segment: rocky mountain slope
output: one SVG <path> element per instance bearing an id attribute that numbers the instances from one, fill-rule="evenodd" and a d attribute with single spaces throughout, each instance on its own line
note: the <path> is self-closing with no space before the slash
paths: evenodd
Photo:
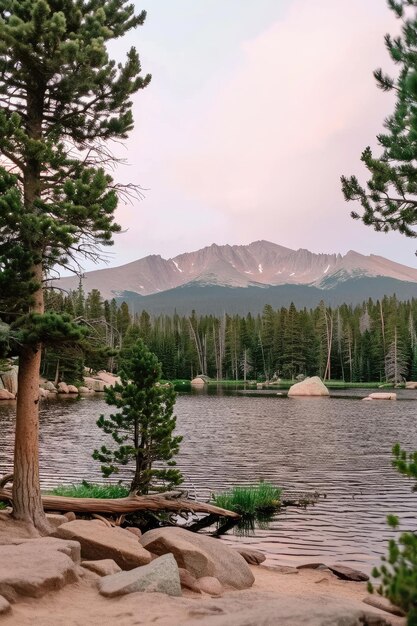
<path id="1" fill-rule="evenodd" d="M 330 290 L 352 279 L 375 277 L 382 277 L 410 283 L 417 283 L 417 269 L 405 266 L 376 255 L 366 256 L 350 250 L 345 256 L 338 254 L 316 254 L 304 249 L 294 250 L 266 241 L 257 241 L 248 245 L 224 246 L 212 245 L 196 251 L 182 254 L 167 260 L 158 255 L 151 255 L 122 266 L 87 272 L 83 280 L 83 287 L 86 294 L 94 288 L 99 290 L 105 298 L 120 297 L 126 293 L 147 296 L 186 286 L 218 286 L 231 288 L 266 287 L 285 285 L 306 285 L 322 290 Z M 78 277 L 61 278 L 56 284 L 63 289 L 77 289 Z"/>

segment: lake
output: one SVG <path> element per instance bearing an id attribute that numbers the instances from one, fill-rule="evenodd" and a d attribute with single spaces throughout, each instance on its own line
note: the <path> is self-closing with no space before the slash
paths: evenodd
<path id="1" fill-rule="evenodd" d="M 361 402 L 360 398 L 368 394 L 366 390 L 333 391 L 331 398 L 285 398 L 270 392 L 246 393 L 237 390 L 212 389 L 208 392 L 179 394 L 176 406 L 178 430 L 184 437 L 178 463 L 191 495 L 207 501 L 211 493 L 233 485 L 250 483 L 263 479 L 292 491 L 319 492 L 323 495 L 316 504 L 305 509 L 290 507 L 275 516 L 267 529 L 257 529 L 254 536 L 238 537 L 231 530 L 226 539 L 248 543 L 268 553 L 268 562 L 291 565 L 315 561 L 344 563 L 369 572 L 386 551 L 386 542 L 393 532 L 385 526 L 387 513 L 399 514 L 402 530 L 417 530 L 417 493 L 411 493 L 412 482 L 396 473 L 391 466 L 391 446 L 397 441 L 410 450 L 417 449 L 417 392 L 398 389 L 398 401 Z M 43 401 L 41 420 L 41 479 L 44 490 L 59 484 L 102 480 L 98 463 L 91 458 L 93 448 L 111 440 L 94 424 L 99 415 L 111 411 L 99 395 L 80 399 L 66 398 Z M 0 475 L 10 471 L 12 466 L 14 402 L 2 402 L 0 406 Z"/>

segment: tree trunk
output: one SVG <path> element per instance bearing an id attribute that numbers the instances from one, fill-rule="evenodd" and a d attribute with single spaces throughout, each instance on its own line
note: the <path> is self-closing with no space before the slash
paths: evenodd
<path id="1" fill-rule="evenodd" d="M 44 535 L 51 531 L 44 513 L 40 492 L 39 469 L 39 382 L 42 345 L 39 343 L 34 345 L 23 346 L 19 358 L 18 391 L 16 414 L 16 425 L 14 463 L 13 502 L 13 514 L 16 519 L 32 524 Z M 27 132 L 30 138 L 39 141 L 42 137 L 42 125 L 45 88 L 35 79 L 27 87 Z M 38 155 L 28 154 L 23 182 L 24 205 L 27 213 L 36 213 L 36 202 L 41 196 L 41 168 Z M 34 264 L 32 268 L 33 279 L 37 284 L 37 289 L 32 296 L 29 313 L 44 314 L 43 269 L 42 262 L 37 261 L 36 257 L 44 257 L 41 239 L 37 245 L 32 243 L 31 251 L 34 257 Z"/>

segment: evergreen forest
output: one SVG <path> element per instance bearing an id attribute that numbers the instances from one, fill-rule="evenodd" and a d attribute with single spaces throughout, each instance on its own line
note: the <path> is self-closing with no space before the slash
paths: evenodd
<path id="1" fill-rule="evenodd" d="M 282 379 L 291 380 L 317 375 L 324 379 L 356 383 L 364 382 L 399 383 L 405 380 L 417 380 L 417 299 L 401 302 L 394 296 L 375 301 L 369 300 L 357 306 L 343 305 L 332 308 L 322 302 L 314 309 L 298 309 L 292 304 L 287 308 L 274 309 L 267 304 L 260 315 L 197 316 L 194 312 L 190 316 L 174 315 L 151 316 L 145 311 L 132 315 L 126 302 L 104 300 L 97 289 L 86 295 L 81 288 L 69 293 L 51 290 L 47 292 L 46 305 L 49 312 L 68 313 L 84 330 L 83 341 L 72 346 L 70 342 L 57 351 L 50 347 L 44 348 L 41 373 L 50 380 L 76 383 L 81 381 L 84 367 L 94 371 L 102 369 L 117 371 L 119 359 L 140 337 L 162 364 L 162 377 L 168 380 L 189 379 L 201 374 L 217 380 L 260 381 Z"/>

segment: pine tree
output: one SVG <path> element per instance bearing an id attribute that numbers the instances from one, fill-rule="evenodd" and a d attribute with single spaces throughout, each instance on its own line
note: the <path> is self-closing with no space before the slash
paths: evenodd
<path id="1" fill-rule="evenodd" d="M 168 489 L 182 483 L 181 473 L 175 467 L 174 457 L 178 452 L 182 437 L 172 435 L 176 425 L 176 419 L 173 415 L 176 393 L 171 385 L 165 386 L 160 385 L 161 366 L 157 358 L 145 345 L 142 340 L 138 340 L 130 349 L 124 360 L 124 369 L 121 373 L 121 383 L 106 389 L 106 402 L 121 410 L 117 413 L 113 414 L 107 419 L 102 415 L 96 424 L 106 433 L 110 434 L 119 447 L 114 451 L 104 446 L 94 451 L 93 458 L 101 462 L 103 475 L 107 477 L 118 470 L 118 465 L 124 466 L 133 461 L 135 466 L 130 489 L 131 493 L 147 494 L 149 490 Z M 161 462 L 168 464 L 166 468 L 159 467 Z M 158 461 L 158 470 L 153 466 Z"/>
<path id="2" fill-rule="evenodd" d="M 359 201 L 363 210 L 362 216 L 353 210 L 351 214 L 354 219 L 361 219 L 367 225 L 373 226 L 375 230 L 385 232 L 395 230 L 410 237 L 417 237 L 417 168 L 415 161 L 417 152 L 417 0 L 388 0 L 388 4 L 398 19 L 402 21 L 401 36 L 393 38 L 387 34 L 385 38 L 386 47 L 392 60 L 399 68 L 398 76 L 394 79 L 379 69 L 374 72 L 378 87 L 387 92 L 395 92 L 396 100 L 394 113 L 387 118 L 384 125 L 387 132 L 376 137 L 382 150 L 381 157 L 375 157 L 369 147 L 364 150 L 361 159 L 369 171 L 370 177 L 365 188 L 360 184 L 356 176 L 342 177 L 342 188 L 346 201 Z"/>
<path id="3" fill-rule="evenodd" d="M 112 140 L 123 140 L 133 127 L 132 95 L 149 83 L 150 77 L 141 78 L 138 54 L 133 47 L 128 53 L 125 64 L 118 64 L 109 58 L 108 43 L 144 22 L 145 12 L 135 16 L 134 5 L 124 0 L 0 0 L 0 153 L 4 160 L 0 172 L 0 290 L 1 310 L 9 313 L 3 320 L 10 325 L 15 351 L 19 356 L 19 391 L 17 404 L 13 500 L 15 517 L 33 524 L 42 531 L 48 530 L 41 504 L 38 462 L 38 383 L 42 346 L 45 341 L 65 341 L 71 333 L 76 334 L 68 319 L 44 311 L 44 285 L 55 268 L 77 269 L 80 257 L 98 258 L 98 247 L 111 243 L 113 233 L 121 230 L 113 220 L 118 194 L 122 190 L 105 171 L 105 165 L 116 162 L 105 142 Z"/>

